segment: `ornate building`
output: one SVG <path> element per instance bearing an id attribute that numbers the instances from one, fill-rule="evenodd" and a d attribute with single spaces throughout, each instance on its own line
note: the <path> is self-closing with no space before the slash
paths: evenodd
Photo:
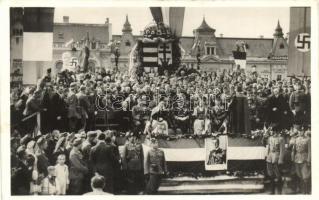
<path id="1" fill-rule="evenodd" d="M 234 65 L 234 61 L 232 53 L 237 41 L 243 41 L 246 43 L 247 55 L 247 62 L 246 69 L 251 70 L 252 66 L 256 66 L 256 70 L 264 76 L 275 78 L 286 77 L 287 71 L 288 49 L 287 40 L 284 36 L 279 21 L 272 38 L 232 38 L 215 35 L 215 29 L 209 26 L 204 17 L 201 25 L 193 31 L 194 36 L 180 38 L 180 43 L 185 53 L 181 60 L 182 65 L 198 68 L 198 58 L 200 61 L 200 70 L 207 71 L 213 71 L 225 69 L 231 69 Z M 63 16 L 63 23 L 54 23 L 53 36 L 53 58 L 52 62 L 44 62 L 42 73 L 48 68 L 52 68 L 53 74 L 57 73 L 66 65 L 79 65 L 79 56 L 83 47 L 88 46 L 90 50 L 89 64 L 89 68 L 93 70 L 100 67 L 106 68 L 114 68 L 115 64 L 115 56 L 113 52 L 114 48 L 117 48 L 119 52 L 118 63 L 119 70 L 128 70 L 129 63 L 129 55 L 138 38 L 142 38 L 142 35 L 133 35 L 131 26 L 128 16 L 126 16 L 121 35 L 112 35 L 112 25 L 107 17 L 104 24 L 89 24 L 69 23 L 69 16 Z M 22 54 L 23 35 L 22 14 L 22 9 L 14 9 L 11 13 L 11 74 L 20 74 L 12 82 L 19 80 L 25 79 L 27 71 L 23 69 Z"/>

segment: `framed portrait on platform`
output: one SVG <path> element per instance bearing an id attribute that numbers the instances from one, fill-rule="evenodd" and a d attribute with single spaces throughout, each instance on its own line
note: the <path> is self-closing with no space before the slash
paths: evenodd
<path id="1" fill-rule="evenodd" d="M 205 161 L 205 169 L 208 170 L 227 170 L 227 160 L 226 156 L 227 148 L 227 136 L 225 135 L 221 135 L 223 136 L 219 136 L 211 138 L 206 138 L 205 141 L 205 150 L 206 154 Z"/>

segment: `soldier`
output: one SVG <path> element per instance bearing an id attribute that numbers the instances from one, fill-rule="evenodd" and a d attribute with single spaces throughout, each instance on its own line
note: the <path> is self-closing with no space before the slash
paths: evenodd
<path id="1" fill-rule="evenodd" d="M 81 150 L 82 150 L 83 156 L 83 161 L 87 163 L 88 165 L 88 170 L 89 170 L 88 174 L 89 175 L 84 178 L 84 192 L 88 192 L 91 188 L 90 187 L 90 176 L 91 178 L 94 174 L 93 173 L 92 165 L 89 161 L 89 158 L 91 149 L 95 144 L 95 139 L 97 135 L 98 134 L 94 131 L 89 131 L 87 134 L 87 139 L 83 142 Z"/>
<path id="2" fill-rule="evenodd" d="M 68 114 L 67 112 L 68 121 L 69 125 L 68 126 L 70 132 L 75 132 L 77 127 L 77 123 L 80 118 L 81 120 L 81 116 L 79 112 L 79 104 L 78 99 L 76 95 L 76 83 L 71 83 L 70 87 L 70 91 L 67 98 L 66 102 L 68 107 Z"/>
<path id="3" fill-rule="evenodd" d="M 144 173 L 145 173 L 147 177 L 146 194 L 156 194 L 160 185 L 162 177 L 167 171 L 167 166 L 166 164 L 164 152 L 158 148 L 158 142 L 155 138 L 151 139 L 151 145 L 152 149 L 151 149 L 147 152 Z"/>
<path id="4" fill-rule="evenodd" d="M 296 86 L 295 84 L 295 90 L 291 95 L 289 101 L 289 105 L 294 115 L 294 123 L 301 125 L 305 125 L 304 124 L 306 118 L 306 114 L 307 102 L 308 104 L 306 95 L 303 90 L 300 82 L 297 82 Z"/>
<path id="5" fill-rule="evenodd" d="M 292 158 L 295 164 L 295 168 L 297 175 L 299 179 L 299 185 L 300 191 L 304 194 L 309 194 L 310 192 L 310 188 L 311 168 L 311 142 L 309 137 L 305 135 L 304 131 L 299 131 L 298 136 L 295 140 L 295 143 L 293 144 L 292 153 Z"/>
<path id="6" fill-rule="evenodd" d="M 86 165 L 83 160 L 83 155 L 80 150 L 81 149 L 82 141 L 80 138 L 74 140 L 72 144 L 74 146 L 73 147 L 70 153 L 70 159 L 69 157 L 70 167 L 70 180 L 69 193 L 72 195 L 81 195 L 83 192 L 83 184 L 84 178 L 87 174 L 88 173 L 88 169 Z"/>
<path id="7" fill-rule="evenodd" d="M 267 153 L 266 160 L 267 172 L 271 180 L 271 194 L 275 194 L 277 188 L 277 193 L 281 195 L 282 189 L 282 180 L 281 173 L 279 169 L 279 165 L 283 164 L 284 154 L 285 145 L 284 143 L 284 139 L 276 130 L 271 137 L 268 138 Z"/>
<path id="8" fill-rule="evenodd" d="M 142 191 L 144 185 L 143 184 L 144 180 L 143 167 L 144 162 L 143 151 L 142 145 L 137 140 L 136 136 L 132 135 L 130 136 L 129 136 L 128 140 L 124 147 L 123 156 L 123 168 L 126 172 L 127 183 L 128 185 L 127 186 L 129 194 L 138 194 L 138 192 Z"/>

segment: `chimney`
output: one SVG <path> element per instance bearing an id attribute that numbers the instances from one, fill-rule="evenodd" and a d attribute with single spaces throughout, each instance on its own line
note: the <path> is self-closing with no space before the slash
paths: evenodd
<path id="1" fill-rule="evenodd" d="M 69 16 L 63 16 L 63 23 L 69 23 Z"/>
<path id="2" fill-rule="evenodd" d="M 262 35 L 260 35 L 260 38 L 263 39 L 265 37 Z"/>
<path id="3" fill-rule="evenodd" d="M 223 34 L 221 32 L 220 37 L 223 38 Z"/>
<path id="4" fill-rule="evenodd" d="M 109 24 L 109 18 L 106 18 L 105 24 Z"/>

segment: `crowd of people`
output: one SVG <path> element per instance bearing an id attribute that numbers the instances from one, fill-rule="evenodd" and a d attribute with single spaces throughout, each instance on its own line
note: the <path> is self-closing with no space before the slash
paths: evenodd
<path id="1" fill-rule="evenodd" d="M 211 72 L 202 72 L 193 68 L 182 66 L 174 75 L 165 71 L 162 75 L 146 73 L 137 80 L 131 80 L 127 73 L 99 68 L 92 72 L 74 72 L 64 71 L 52 76 L 50 68 L 44 77 L 33 87 L 11 88 L 11 129 L 12 134 L 11 145 L 12 194 L 67 194 L 80 195 L 92 191 L 101 191 L 92 186 L 96 185 L 105 192 L 116 194 L 125 191 L 130 194 L 144 193 L 149 194 L 156 193 L 162 177 L 167 171 L 164 153 L 158 147 L 156 139 L 151 139 L 152 150 L 144 156 L 139 135 L 170 135 L 191 134 L 200 135 L 218 132 L 239 137 L 257 129 L 270 129 L 275 133 L 268 140 L 267 171 L 272 180 L 280 179 L 278 165 L 282 164 L 281 150 L 282 138 L 279 133 L 283 130 L 294 131 L 297 135 L 291 143 L 291 148 L 294 153 L 293 159 L 296 163 L 297 176 L 301 179 L 303 191 L 307 192 L 306 186 L 310 176 L 308 168 L 310 163 L 309 136 L 311 118 L 310 96 L 310 79 L 293 77 L 282 80 L 272 80 L 261 76 L 254 69 L 250 72 L 240 69 Z M 129 132 L 123 154 L 120 155 L 118 146 L 115 139 L 118 132 Z"/>

